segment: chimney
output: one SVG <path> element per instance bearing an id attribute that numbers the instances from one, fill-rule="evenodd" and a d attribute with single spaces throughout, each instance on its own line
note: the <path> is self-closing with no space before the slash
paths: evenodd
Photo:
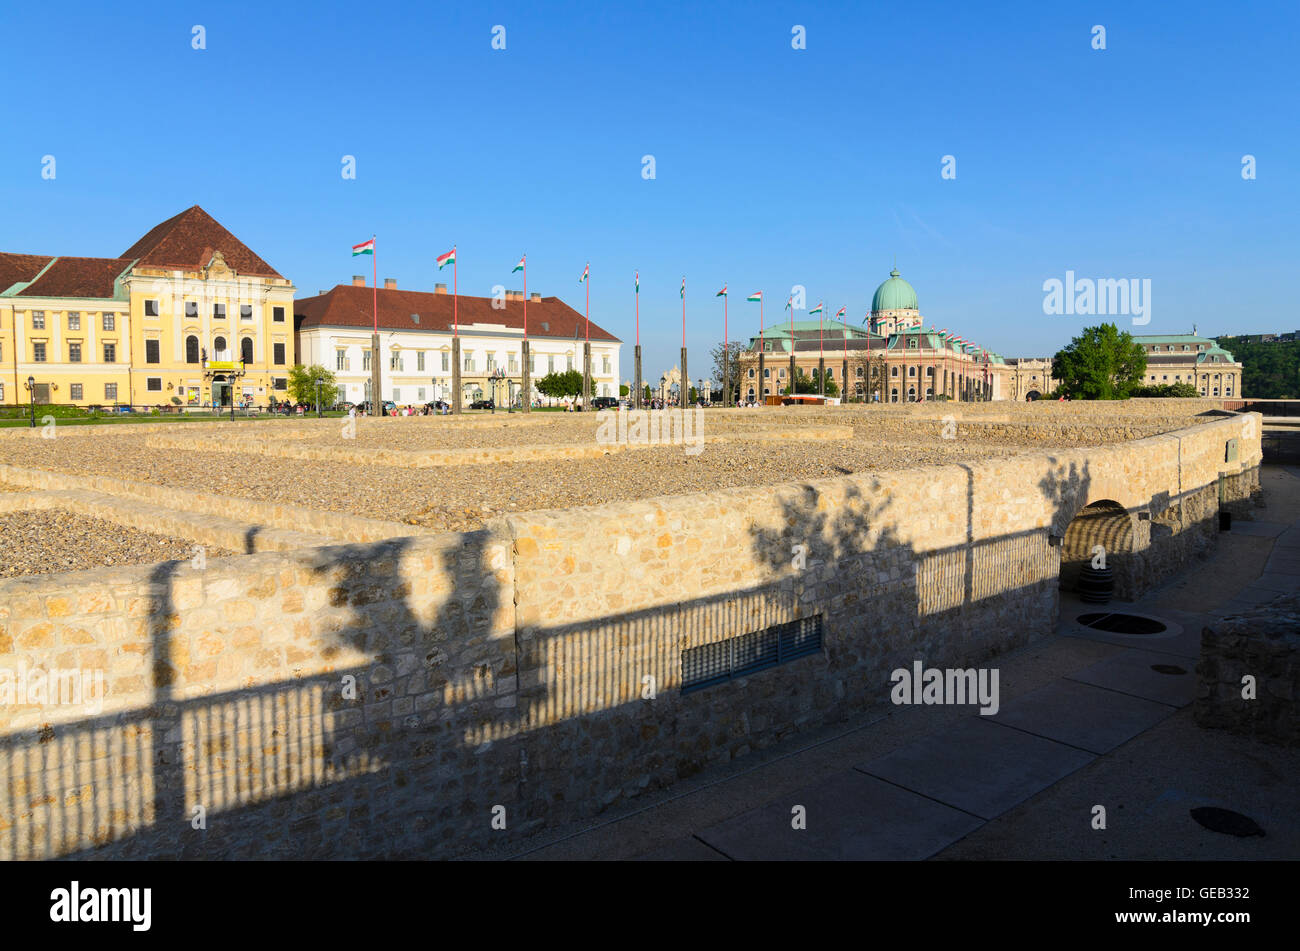
<path id="1" fill-rule="evenodd" d="M 384 289 L 397 289 L 397 283 L 395 279 L 390 278 L 386 278 L 384 281 Z"/>
<path id="2" fill-rule="evenodd" d="M 541 297 L 540 293 L 535 292 L 530 295 L 530 300 L 534 302 L 541 302 Z"/>
<path id="3" fill-rule="evenodd" d="M 359 287 L 367 286 L 363 275 L 354 275 L 352 278 L 352 286 Z"/>
<path id="4" fill-rule="evenodd" d="M 436 283 L 434 292 L 437 294 L 447 294 L 447 285 L 444 283 Z"/>
<path id="5" fill-rule="evenodd" d="M 518 290 L 515 290 L 511 292 L 514 300 L 523 301 L 524 295 L 522 291 Z"/>

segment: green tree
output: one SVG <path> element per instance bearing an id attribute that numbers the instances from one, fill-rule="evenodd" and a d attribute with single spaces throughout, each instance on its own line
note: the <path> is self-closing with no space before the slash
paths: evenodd
<path id="1" fill-rule="evenodd" d="M 293 402 L 314 406 L 319 392 L 320 408 L 327 409 L 335 404 L 338 394 L 338 387 L 333 373 L 320 365 L 303 366 L 298 364 L 290 369 L 287 381 L 287 390 Z"/>
<path id="2" fill-rule="evenodd" d="M 1254 398 L 1292 399 L 1300 397 L 1300 341 L 1260 341 L 1238 336 L 1226 336 L 1215 339 L 1219 346 L 1229 351 L 1243 367 L 1240 391 L 1233 396 L 1247 394 Z"/>
<path id="3" fill-rule="evenodd" d="M 653 397 L 652 390 L 649 384 L 643 384 L 644 391 L 643 396 L 643 402 L 649 402 Z"/>
<path id="4" fill-rule="evenodd" d="M 1184 382 L 1178 382 L 1173 384 L 1160 384 L 1134 387 L 1128 394 L 1132 397 L 1152 397 L 1195 398 L 1200 396 L 1199 392 L 1194 385 Z"/>
<path id="5" fill-rule="evenodd" d="M 796 367 L 795 394 L 818 394 L 819 390 L 816 377 L 818 372 L 814 370 L 810 376 L 801 368 Z M 828 376 L 824 396 L 833 397 L 838 395 L 839 390 L 833 379 Z M 789 395 L 790 387 L 788 385 L 780 390 L 781 395 Z"/>
<path id="6" fill-rule="evenodd" d="M 714 379 L 718 380 L 723 391 L 723 402 L 734 400 L 740 377 L 739 358 L 746 348 L 739 340 L 715 345 L 710 352 L 714 367 L 712 375 Z M 724 375 L 724 356 L 726 364 Z"/>
<path id="7" fill-rule="evenodd" d="M 626 384 L 619 384 L 619 397 L 627 397 L 630 392 L 630 387 Z"/>
<path id="8" fill-rule="evenodd" d="M 1139 384 L 1146 369 L 1146 355 L 1141 345 L 1135 342 L 1129 333 L 1119 331 L 1114 323 L 1087 328 L 1066 347 L 1055 355 L 1053 362 L 1053 375 L 1060 383 L 1059 391 L 1073 399 L 1124 399 Z"/>
<path id="9" fill-rule="evenodd" d="M 582 392 L 583 376 L 581 371 L 575 369 L 550 373 L 541 378 L 536 384 L 537 390 L 543 394 L 552 398 L 575 397 Z"/>

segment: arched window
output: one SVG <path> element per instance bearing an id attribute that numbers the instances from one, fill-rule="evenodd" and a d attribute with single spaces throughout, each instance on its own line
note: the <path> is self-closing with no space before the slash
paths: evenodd
<path id="1" fill-rule="evenodd" d="M 218 359 L 223 359 L 223 355 L 227 348 L 226 339 L 222 336 L 218 336 L 214 338 L 214 348 L 215 354 Z"/>
<path id="2" fill-rule="evenodd" d="M 198 336 L 191 335 L 186 337 L 186 362 L 192 364 L 196 364 L 200 362 L 200 350 Z"/>
<path id="3" fill-rule="evenodd" d="M 927 368 L 927 376 L 933 377 L 935 373 L 935 367 L 931 366 Z"/>
<path id="4" fill-rule="evenodd" d="M 899 369 L 896 365 L 891 368 L 891 376 L 898 377 L 899 373 Z"/>
<path id="5" fill-rule="evenodd" d="M 860 379 L 863 378 L 864 374 L 863 367 L 859 366 L 856 369 L 856 377 Z"/>
<path id="6" fill-rule="evenodd" d="M 916 366 L 908 366 L 908 377 L 916 377 Z"/>
<path id="7" fill-rule="evenodd" d="M 252 339 L 248 337 L 244 337 L 241 341 L 241 359 L 246 364 L 253 364 L 253 343 Z"/>

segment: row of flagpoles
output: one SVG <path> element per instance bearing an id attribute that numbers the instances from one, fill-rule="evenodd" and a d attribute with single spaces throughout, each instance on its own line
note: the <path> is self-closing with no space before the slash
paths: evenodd
<path id="1" fill-rule="evenodd" d="M 944 328 L 936 332 L 932 326 L 927 333 L 938 335 L 941 342 L 948 344 L 977 359 L 982 356 L 987 363 L 989 352 Z M 452 250 L 436 257 L 436 261 L 439 271 L 449 264 L 453 265 L 453 317 L 454 333 L 458 335 L 458 282 L 456 246 Z M 374 264 L 374 330 L 378 334 L 377 303 L 377 263 L 375 259 L 376 238 L 372 236 L 371 240 L 352 246 L 352 256 L 370 255 Z M 586 340 L 590 340 L 590 266 L 588 261 L 578 282 L 585 286 L 585 304 Z M 527 340 L 527 274 L 525 253 L 510 273 L 523 271 L 523 336 Z M 726 283 L 714 296 L 724 298 L 724 343 L 729 342 L 728 311 L 728 287 Z M 680 291 L 682 306 L 682 347 L 686 348 L 686 280 L 683 276 Z M 746 297 L 746 302 L 758 302 L 760 306 L 760 342 L 764 331 L 763 303 L 764 291 L 757 291 Z M 634 293 L 636 300 L 636 343 L 639 347 L 639 270 L 634 275 Z M 819 315 L 819 346 L 824 347 L 821 325 L 824 311 L 824 300 L 808 312 L 810 318 L 814 314 Z M 790 329 L 792 344 L 794 339 L 794 313 L 793 295 L 786 300 L 785 309 L 790 311 Z M 869 313 L 864 319 L 870 333 L 876 330 Z M 835 313 L 835 319 L 845 318 L 847 307 L 842 307 Z M 845 325 L 845 345 L 847 353 L 847 325 Z M 927 332 L 917 328 L 916 333 Z"/>

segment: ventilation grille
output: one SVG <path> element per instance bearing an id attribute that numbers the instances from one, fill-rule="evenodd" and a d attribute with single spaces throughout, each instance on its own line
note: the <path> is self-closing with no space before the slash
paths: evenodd
<path id="1" fill-rule="evenodd" d="M 682 651 L 682 692 L 686 693 L 714 685 L 819 652 L 822 646 L 823 615 L 817 615 Z"/>

